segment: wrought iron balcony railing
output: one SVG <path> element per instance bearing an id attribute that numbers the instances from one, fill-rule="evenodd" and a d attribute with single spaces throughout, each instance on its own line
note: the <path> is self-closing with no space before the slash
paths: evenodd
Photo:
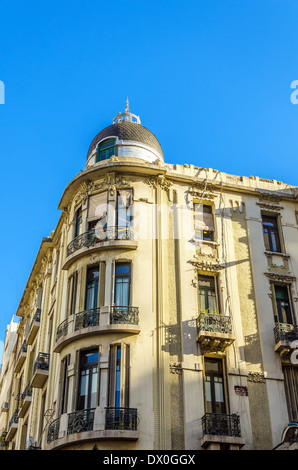
<path id="1" fill-rule="evenodd" d="M 137 409 L 133 408 L 128 408 L 120 407 L 122 408 L 112 407 L 107 407 L 105 417 L 105 430 L 128 430 L 137 431 Z"/>
<path id="2" fill-rule="evenodd" d="M 207 413 L 203 416 L 202 421 L 203 435 L 213 435 L 222 436 L 237 437 L 241 437 L 240 420 L 239 416 L 235 414 L 223 414 L 211 413 Z"/>
<path id="3" fill-rule="evenodd" d="M 36 360 L 34 364 L 33 371 L 33 375 L 38 370 L 49 370 L 50 354 L 40 352 L 38 355 Z"/>
<path id="4" fill-rule="evenodd" d="M 92 308 L 94 309 L 89 309 L 79 313 L 75 314 L 75 325 L 74 327 L 75 331 L 79 330 L 83 328 L 86 328 L 99 325 L 100 308 Z"/>
<path id="5" fill-rule="evenodd" d="M 22 344 L 22 345 L 18 354 L 17 360 L 19 359 L 21 354 L 23 353 L 27 353 L 27 344 L 25 340 Z"/>
<path id="6" fill-rule="evenodd" d="M 37 308 L 35 313 L 33 317 L 30 325 L 29 330 L 30 331 L 34 322 L 40 322 L 41 314 L 41 309 L 39 308 Z"/>
<path id="7" fill-rule="evenodd" d="M 8 429 L 9 428 L 14 424 L 18 424 L 19 419 L 18 417 L 19 409 L 16 409 L 13 414 L 9 423 Z"/>
<path id="8" fill-rule="evenodd" d="M 63 337 L 70 333 L 90 327 L 100 326 L 101 324 L 105 326 L 117 324 L 123 324 L 138 325 L 139 319 L 139 307 L 117 306 L 113 306 L 111 307 L 101 307 L 92 309 L 88 309 L 81 312 L 77 313 L 66 319 L 58 326 L 56 333 L 56 342 L 62 337 Z M 106 317 L 103 321 L 101 319 L 102 315 Z M 101 309 L 105 310 L 104 315 Z M 106 319 L 109 318 L 109 324 Z M 73 325 L 70 327 L 70 322 Z M 106 316 L 107 313 L 109 317 Z"/>
<path id="9" fill-rule="evenodd" d="M 56 336 L 56 342 L 62 337 L 67 335 L 68 333 L 69 318 L 67 318 L 57 327 Z"/>
<path id="10" fill-rule="evenodd" d="M 139 308 L 137 307 L 119 306 L 113 306 L 111 307 L 110 308 L 110 324 L 133 324 L 138 325 L 139 319 Z"/>
<path id="11" fill-rule="evenodd" d="M 91 409 L 87 409 L 79 410 L 68 415 L 68 419 L 67 434 L 72 434 L 87 431 L 93 430 L 94 417 L 95 409 L 93 408 Z"/>
<path id="12" fill-rule="evenodd" d="M 49 424 L 48 428 L 47 437 L 47 442 L 48 444 L 58 439 L 60 424 L 60 418 L 57 418 Z"/>
<path id="13" fill-rule="evenodd" d="M 284 341 L 291 342 L 297 340 L 298 340 L 298 325 L 289 324 L 283 323 L 279 323 L 275 326 L 274 331 L 274 333 L 276 345 L 279 341 Z"/>
<path id="14" fill-rule="evenodd" d="M 232 327 L 231 318 L 228 316 L 220 314 L 201 313 L 197 320 L 197 327 L 199 331 L 206 331 L 220 333 L 232 334 Z"/>
<path id="15" fill-rule="evenodd" d="M 67 257 L 69 256 L 80 248 L 93 246 L 98 243 L 113 240 L 133 240 L 133 232 L 132 227 L 118 226 L 114 226 L 103 229 L 94 228 L 76 237 L 68 244 L 67 249 Z"/>
<path id="16" fill-rule="evenodd" d="M 20 395 L 20 405 L 26 397 L 28 397 L 32 396 L 32 389 L 29 382 L 28 384 L 27 382 L 27 384 L 24 390 Z"/>

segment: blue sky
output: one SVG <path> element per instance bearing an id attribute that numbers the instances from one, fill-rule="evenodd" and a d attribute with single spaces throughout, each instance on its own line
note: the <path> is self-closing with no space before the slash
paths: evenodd
<path id="1" fill-rule="evenodd" d="M 97 132 L 111 123 L 114 116 L 124 109 L 127 95 L 130 101 L 130 108 L 158 138 L 168 163 L 190 163 L 234 174 L 275 179 L 294 185 L 298 184 L 297 164 L 298 146 L 298 106 L 291 102 L 291 82 L 298 79 L 297 45 L 298 41 L 298 0 L 213 0 L 179 1 L 173 0 L 123 1 L 56 1 L 42 2 L 9 0 L 1 3 L 0 20 L 0 79 L 5 85 L 5 104 L 0 105 L 0 154 L 2 170 L 1 198 L 3 214 L 0 235 L 1 265 L 1 281 L 0 341 L 4 339 L 6 327 L 17 308 L 42 238 L 54 229 L 59 217 L 57 206 L 65 186 L 85 165 L 87 150 Z"/>

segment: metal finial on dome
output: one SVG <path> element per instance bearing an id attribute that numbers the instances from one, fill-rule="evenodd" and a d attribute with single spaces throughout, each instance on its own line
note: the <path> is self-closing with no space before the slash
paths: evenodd
<path id="1" fill-rule="evenodd" d="M 129 109 L 129 101 L 127 96 L 125 111 L 123 112 L 125 113 L 120 113 L 119 111 L 118 115 L 113 119 L 113 124 L 117 122 L 133 122 L 139 124 L 141 124 L 140 117 L 135 115 L 136 114 L 132 114 Z"/>

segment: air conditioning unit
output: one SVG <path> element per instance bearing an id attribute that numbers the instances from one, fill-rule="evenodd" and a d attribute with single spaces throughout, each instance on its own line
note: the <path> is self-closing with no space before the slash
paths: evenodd
<path id="1" fill-rule="evenodd" d="M 9 402 L 3 402 L 1 408 L 1 412 L 7 412 L 9 408 Z"/>

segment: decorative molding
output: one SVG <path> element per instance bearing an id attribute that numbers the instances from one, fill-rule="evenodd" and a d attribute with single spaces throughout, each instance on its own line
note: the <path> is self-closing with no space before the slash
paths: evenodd
<path id="1" fill-rule="evenodd" d="M 259 208 L 266 209 L 264 210 L 275 212 L 280 211 L 284 208 L 282 206 L 278 205 L 273 205 L 259 202 L 255 203 L 261 207 Z"/>
<path id="2" fill-rule="evenodd" d="M 256 372 L 249 372 L 248 375 L 248 379 L 246 379 L 250 382 L 260 383 L 264 383 L 265 382 L 265 378 L 264 373 Z"/>
<path id="3" fill-rule="evenodd" d="M 264 274 L 272 281 L 276 282 L 289 283 L 296 281 L 296 277 L 295 276 L 287 275 L 279 273 L 271 273 L 265 272 Z"/>
<path id="4" fill-rule="evenodd" d="M 194 198 L 198 198 L 200 199 L 213 201 L 216 196 L 217 198 L 217 194 L 215 194 L 216 188 L 215 186 L 209 183 L 205 184 L 204 182 L 197 182 L 192 185 L 190 191 L 189 189 L 189 194 L 191 194 Z"/>
<path id="5" fill-rule="evenodd" d="M 173 374 L 181 375 L 182 373 L 182 364 L 179 362 L 171 362 L 170 365 L 170 372 Z"/>
<path id="6" fill-rule="evenodd" d="M 171 181 L 163 175 L 159 175 L 156 177 L 152 177 L 147 180 L 147 183 L 152 187 L 155 189 L 158 187 L 159 187 L 164 190 L 168 191 L 173 184 L 173 182 Z"/>

